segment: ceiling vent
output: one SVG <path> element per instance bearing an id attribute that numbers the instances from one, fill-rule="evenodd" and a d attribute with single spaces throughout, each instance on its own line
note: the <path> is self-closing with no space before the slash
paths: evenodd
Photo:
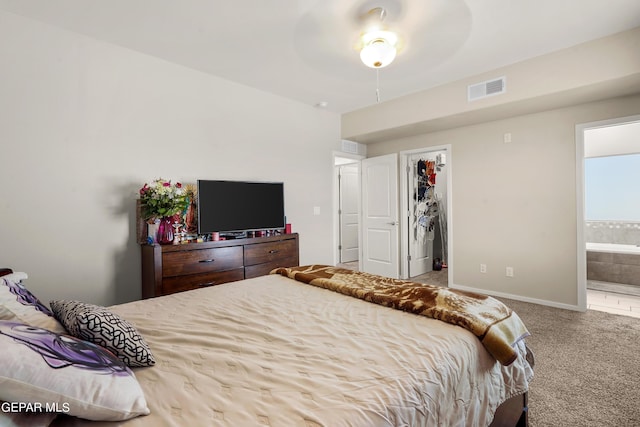
<path id="1" fill-rule="evenodd" d="M 501 77 L 499 78 L 490 80 L 468 86 L 468 100 L 469 102 L 488 97 L 501 94 L 506 92 L 506 77 Z"/>

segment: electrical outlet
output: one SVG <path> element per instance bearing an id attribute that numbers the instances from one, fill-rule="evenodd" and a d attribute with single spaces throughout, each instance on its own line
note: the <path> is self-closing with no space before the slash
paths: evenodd
<path id="1" fill-rule="evenodd" d="M 503 139 L 504 143 L 511 143 L 512 141 L 512 137 L 511 133 L 505 133 Z"/>
<path id="2" fill-rule="evenodd" d="M 506 267 L 506 276 L 509 277 L 514 277 L 514 271 L 513 267 Z"/>
<path id="3" fill-rule="evenodd" d="M 486 273 L 487 271 L 487 265 L 485 264 L 480 264 L 480 272 L 482 273 Z"/>

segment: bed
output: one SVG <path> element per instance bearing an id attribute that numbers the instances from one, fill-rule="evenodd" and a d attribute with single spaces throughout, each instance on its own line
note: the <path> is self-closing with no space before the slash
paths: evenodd
<path id="1" fill-rule="evenodd" d="M 297 280 L 290 269 L 261 277 L 109 307 L 108 311 L 130 323 L 145 340 L 154 357 L 154 366 L 131 368 L 148 410 L 128 420 L 115 421 L 90 421 L 62 414 L 51 420 L 53 426 L 305 426 L 505 426 L 526 425 L 526 394 L 534 373 L 522 330 L 511 345 L 513 357 L 500 363 L 478 334 L 457 325 L 353 297 L 308 280 Z M 299 272 L 316 267 L 299 267 Z"/>

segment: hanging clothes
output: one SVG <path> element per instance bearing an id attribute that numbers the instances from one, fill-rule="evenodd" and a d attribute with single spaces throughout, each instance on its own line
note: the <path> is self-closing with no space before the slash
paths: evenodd
<path id="1" fill-rule="evenodd" d="M 414 197 L 416 203 L 414 203 L 413 221 L 413 226 L 414 236 L 416 240 L 422 243 L 428 240 L 434 240 L 434 230 L 439 211 L 434 189 L 436 178 L 436 163 L 432 160 L 419 159 L 415 162 L 413 179 L 415 192 Z"/>

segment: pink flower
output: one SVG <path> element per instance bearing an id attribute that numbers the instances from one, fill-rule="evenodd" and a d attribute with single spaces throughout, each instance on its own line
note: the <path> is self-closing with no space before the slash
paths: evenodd
<path id="1" fill-rule="evenodd" d="M 147 183 L 145 183 L 145 184 L 139 191 L 140 194 L 143 195 L 149 190 L 149 187 Z"/>
<path id="2" fill-rule="evenodd" d="M 171 182 L 169 180 L 168 182 L 164 182 L 163 185 L 165 187 L 169 187 L 171 186 Z"/>
<path id="3" fill-rule="evenodd" d="M 182 184 L 179 182 L 178 181 L 175 185 L 176 188 L 182 188 Z"/>

